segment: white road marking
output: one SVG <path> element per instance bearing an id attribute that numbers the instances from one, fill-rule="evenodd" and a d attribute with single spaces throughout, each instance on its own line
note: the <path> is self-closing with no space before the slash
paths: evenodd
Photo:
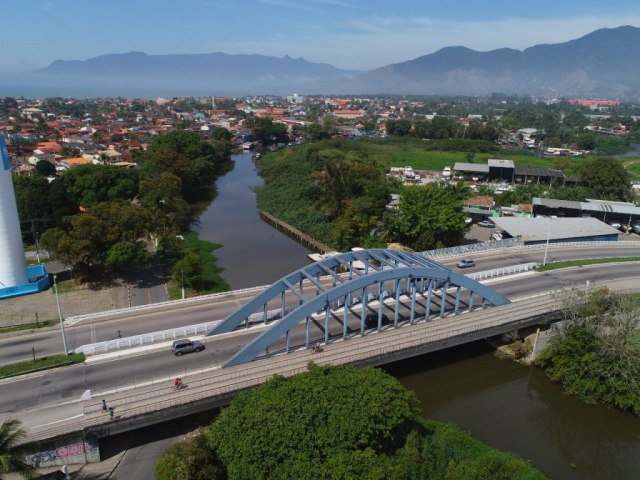
<path id="1" fill-rule="evenodd" d="M 31 430 L 38 429 L 36 428 L 44 427 L 58 423 L 64 422 L 70 420 L 84 416 L 84 414 L 79 414 L 74 416 L 63 419 L 58 420 L 40 425 L 38 425 L 31 427 Z"/>

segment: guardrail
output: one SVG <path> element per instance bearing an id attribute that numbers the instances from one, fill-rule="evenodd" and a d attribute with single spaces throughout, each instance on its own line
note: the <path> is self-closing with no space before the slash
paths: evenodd
<path id="1" fill-rule="evenodd" d="M 512 247 L 524 244 L 523 240 L 519 238 L 504 239 L 504 240 L 484 242 L 445 248 L 420 252 L 417 254 L 434 259 L 445 257 L 450 257 L 499 249 Z"/>
<path id="2" fill-rule="evenodd" d="M 533 262 L 529 262 L 531 263 L 522 264 L 485 271 L 472 273 L 465 275 L 474 280 L 482 280 L 492 278 L 500 277 L 506 275 L 515 274 L 530 271 L 534 269 L 537 263 Z"/>
<path id="3" fill-rule="evenodd" d="M 507 250 L 529 250 L 549 248 L 552 249 L 568 247 L 592 247 L 605 246 L 613 248 L 636 248 L 640 251 L 640 241 L 602 241 L 568 242 L 550 242 L 547 247 L 546 242 L 529 245 L 525 245 L 521 242 L 506 243 L 517 239 L 507 239 L 505 240 L 451 247 L 444 249 L 421 252 L 417 252 L 418 254 L 435 260 L 452 259 L 468 255 L 472 253 L 476 255 L 490 254 Z"/>
<path id="4" fill-rule="evenodd" d="M 248 288 L 193 297 L 184 299 L 161 302 L 145 305 L 135 306 L 92 313 L 67 317 L 64 322 L 65 326 L 72 326 L 83 321 L 122 315 L 129 315 L 137 312 L 141 314 L 152 312 L 156 310 L 168 310 L 182 308 L 186 305 L 195 305 L 203 303 L 207 303 L 212 300 L 227 297 L 231 297 L 247 293 L 260 292 L 269 286 L 258 286 Z"/>
<path id="5" fill-rule="evenodd" d="M 83 353 L 87 355 L 102 354 L 117 350 L 145 346 L 191 336 L 204 335 L 223 320 L 215 320 L 215 321 L 149 333 L 106 341 L 83 345 L 74 350 L 75 353 Z M 248 317 L 248 323 L 259 323 L 265 320 L 263 313 L 254 313 Z M 280 309 L 267 311 L 267 320 L 271 320 L 280 316 L 283 311 Z"/>

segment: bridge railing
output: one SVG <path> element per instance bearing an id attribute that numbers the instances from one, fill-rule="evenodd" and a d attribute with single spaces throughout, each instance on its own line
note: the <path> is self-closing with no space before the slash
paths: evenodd
<path id="1" fill-rule="evenodd" d="M 502 240 L 485 242 L 444 248 L 420 252 L 418 254 L 432 259 L 445 258 L 464 255 L 481 252 L 517 246 L 525 244 L 521 238 L 511 238 Z"/>
<path id="2" fill-rule="evenodd" d="M 148 333 L 101 342 L 83 345 L 75 349 L 74 352 L 78 353 L 82 352 L 86 355 L 102 354 L 117 350 L 143 346 L 166 342 L 185 337 L 204 335 L 223 320 L 216 320 L 209 322 L 203 323 L 155 332 Z M 261 323 L 264 319 L 264 313 L 254 313 L 249 318 L 249 323 Z M 281 309 L 267 311 L 267 319 L 273 319 L 278 317 L 282 313 Z"/>
<path id="3" fill-rule="evenodd" d="M 86 314 L 71 316 L 66 318 L 64 322 L 65 326 L 72 326 L 85 320 L 113 317 L 121 315 L 129 315 L 138 312 L 142 314 L 150 311 L 161 310 L 165 311 L 168 310 L 182 308 L 187 305 L 196 305 L 209 302 L 212 300 L 261 291 L 269 286 L 257 286 L 248 288 L 211 294 L 203 295 L 182 300 L 174 300 L 144 305 L 128 307 Z"/>
<path id="4" fill-rule="evenodd" d="M 511 266 L 499 268 L 486 271 L 472 273 L 465 275 L 474 280 L 483 280 L 493 278 L 530 271 L 534 269 L 537 264 L 538 263 L 532 262 L 528 263 Z"/>
<path id="5" fill-rule="evenodd" d="M 517 238 L 512 238 L 499 241 L 493 241 L 434 250 L 419 252 L 417 254 L 436 260 L 451 259 L 472 254 L 477 255 L 495 253 L 506 249 L 513 250 L 525 250 L 542 249 L 547 248 L 546 242 L 530 245 L 526 245 Z M 637 248 L 640 253 L 640 241 L 611 241 L 557 242 L 550 241 L 548 245 L 551 249 L 567 247 L 592 247 L 605 246 L 613 248 Z"/>

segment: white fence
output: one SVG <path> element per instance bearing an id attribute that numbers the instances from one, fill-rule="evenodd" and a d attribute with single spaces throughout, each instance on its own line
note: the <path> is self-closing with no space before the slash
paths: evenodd
<path id="1" fill-rule="evenodd" d="M 102 354 L 117 350 L 143 346 L 166 342 L 185 337 L 204 335 L 221 322 L 223 320 L 215 320 L 215 321 L 149 333 L 84 345 L 79 347 L 74 350 L 75 353 L 83 353 L 87 355 Z M 254 313 L 248 317 L 249 323 L 258 323 L 264 321 L 264 313 Z M 281 309 L 267 311 L 267 321 L 278 317 L 283 313 Z"/>
<path id="2" fill-rule="evenodd" d="M 124 308 L 67 317 L 64 322 L 65 326 L 72 326 L 83 321 L 104 318 L 126 316 L 137 313 L 143 314 L 161 310 L 166 311 L 174 309 L 181 309 L 188 305 L 195 305 L 208 303 L 212 300 L 239 295 L 246 293 L 258 293 L 269 286 L 259 286 L 248 288 L 194 297 L 181 300 L 174 300 Z"/>
<path id="3" fill-rule="evenodd" d="M 532 262 L 531 263 L 521 264 L 513 266 L 500 268 L 486 271 L 471 273 L 466 275 L 467 277 L 477 281 L 487 279 L 499 277 L 507 275 L 525 272 L 533 270 L 538 263 Z"/>

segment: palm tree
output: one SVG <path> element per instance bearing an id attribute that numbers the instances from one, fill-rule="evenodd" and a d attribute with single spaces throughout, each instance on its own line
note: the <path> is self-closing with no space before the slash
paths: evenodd
<path id="1" fill-rule="evenodd" d="M 2 473 L 14 472 L 18 473 L 26 479 L 32 478 L 34 473 L 34 467 L 22 460 L 16 451 L 18 441 L 26 435 L 26 432 L 20 428 L 20 422 L 16 420 L 9 420 L 4 422 L 0 426 L 0 480 L 3 478 Z"/>

